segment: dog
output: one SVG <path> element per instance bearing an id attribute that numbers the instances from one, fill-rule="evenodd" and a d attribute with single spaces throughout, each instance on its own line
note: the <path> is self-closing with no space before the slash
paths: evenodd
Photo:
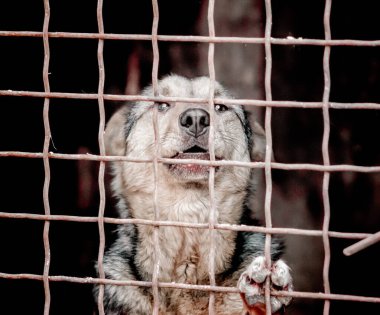
<path id="1" fill-rule="evenodd" d="M 153 160 L 157 148 L 153 123 L 153 111 L 157 111 L 157 118 L 159 155 L 164 158 L 210 160 L 209 144 L 210 116 L 208 104 L 176 102 L 164 102 L 140 101 L 130 106 L 124 106 L 113 115 L 107 125 L 105 133 L 107 155 L 127 157 L 131 159 Z M 208 223 L 210 211 L 209 180 L 210 166 L 197 164 L 158 163 L 155 186 L 153 162 L 116 161 L 111 164 L 112 181 L 111 186 L 120 218 L 155 220 L 154 203 L 154 191 L 157 187 L 157 203 L 160 220 L 194 223 Z M 214 262 L 216 285 L 238 287 L 240 293 L 215 293 L 215 314 L 265 314 L 264 282 L 268 276 L 271 280 L 271 289 L 292 291 L 292 279 L 289 266 L 280 258 L 284 247 L 282 241 L 273 237 L 271 247 L 272 266 L 268 269 L 264 256 L 265 235 L 260 233 L 225 230 L 214 230 L 214 241 L 216 246 Z M 161 226 L 158 231 L 160 252 L 158 281 L 204 285 L 210 284 L 209 275 L 210 230 L 185 227 Z M 106 252 L 103 263 L 106 279 L 152 281 L 155 259 L 154 226 L 140 224 L 125 224 L 118 227 L 116 240 Z M 241 106 L 228 104 L 214 104 L 214 159 L 247 162 L 263 159 L 265 146 L 265 133 L 257 123 L 250 124 L 246 113 Z M 258 225 L 248 205 L 254 191 L 252 186 L 254 174 L 253 168 L 234 166 L 220 166 L 215 168 L 214 192 L 215 214 L 217 223 Z M 152 289 L 146 287 L 114 285 L 106 284 L 104 288 L 104 312 L 109 315 L 140 315 L 151 314 L 153 309 Z M 209 294 L 203 291 L 181 289 L 159 288 L 159 314 L 208 314 Z M 211 81 L 207 76 L 190 79 L 176 75 L 169 75 L 158 82 L 157 91 L 159 96 L 208 98 Z M 290 301 L 290 297 L 270 296 L 272 313 L 280 314 Z M 214 82 L 214 98 L 233 99 L 220 83 Z M 151 85 L 141 93 L 145 96 L 154 96 Z M 98 296 L 98 286 L 94 295 Z"/>

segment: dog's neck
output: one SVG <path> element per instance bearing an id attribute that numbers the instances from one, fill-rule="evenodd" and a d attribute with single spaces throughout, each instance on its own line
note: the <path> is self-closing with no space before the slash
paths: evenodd
<path id="1" fill-rule="evenodd" d="M 211 201 L 208 187 L 204 188 L 184 186 L 177 186 L 173 189 L 167 190 L 164 185 L 159 185 L 157 191 L 157 208 L 160 220 L 189 222 L 196 223 L 207 223 L 209 220 L 210 212 L 215 210 L 216 220 L 220 223 L 228 223 L 235 224 L 239 223 L 242 209 L 240 209 L 246 197 L 247 192 L 243 191 L 231 193 L 226 192 L 223 187 L 214 187 L 214 202 Z M 151 220 L 155 219 L 154 206 L 154 193 L 149 193 L 143 191 L 125 196 L 129 209 L 131 217 L 135 218 Z"/>
<path id="2" fill-rule="evenodd" d="M 165 176 L 157 176 L 157 186 L 147 168 L 141 168 L 135 174 L 116 172 L 113 184 L 114 193 L 122 199 L 119 210 L 122 217 L 151 220 L 155 219 L 155 199 L 158 213 L 158 220 L 163 221 L 198 223 L 208 223 L 210 218 L 211 210 L 214 210 L 215 223 L 239 224 L 242 216 L 244 202 L 248 193 L 247 188 L 250 177 L 241 169 L 232 171 L 224 178 L 221 173 L 215 178 L 213 202 L 211 200 L 208 183 L 193 185 L 176 183 L 172 181 L 165 181 Z M 196 283 L 207 282 L 211 232 L 207 229 L 194 229 L 168 226 L 159 229 L 160 244 L 166 244 L 161 249 L 160 263 L 160 281 L 176 281 L 190 283 Z M 149 225 L 137 225 L 140 245 L 136 247 L 136 260 L 144 274 L 144 279 L 150 279 L 154 264 L 153 227 Z M 219 254 L 215 255 L 215 269 L 217 273 L 223 272 L 233 254 L 236 232 L 218 230 L 214 232 L 215 245 Z M 146 169 L 146 176 L 141 176 Z M 157 189 L 157 194 L 155 198 L 155 189 Z"/>
<path id="3" fill-rule="evenodd" d="M 211 203 L 210 188 L 207 181 L 194 184 L 175 181 L 169 178 L 163 169 L 159 169 L 156 186 L 152 173 L 151 165 L 146 165 L 140 164 L 125 171 L 121 164 L 114 164 L 114 177 L 112 187 L 115 195 L 122 199 L 129 209 L 119 209 L 121 217 L 129 217 L 143 219 L 152 220 L 156 217 L 154 211 L 155 205 L 154 200 L 156 200 L 160 220 L 177 221 L 199 223 L 208 223 L 212 205 L 216 215 L 215 217 L 218 223 L 228 223 L 235 224 L 239 222 L 242 211 L 242 206 L 249 193 L 247 189 L 251 180 L 252 172 L 248 169 L 239 167 L 222 170 L 215 178 L 213 187 L 214 193 L 213 203 Z"/>
<path id="4" fill-rule="evenodd" d="M 177 282 L 194 284 L 201 283 L 208 283 L 209 269 L 211 231 L 207 229 L 200 229 L 165 226 L 158 230 L 159 243 L 166 245 L 160 247 L 160 273 L 159 280 L 169 282 L 173 281 Z M 164 221 L 196 223 L 208 223 L 211 209 L 208 189 L 182 189 L 178 187 L 170 195 L 159 189 L 157 205 L 160 221 Z M 216 187 L 214 203 L 215 218 L 217 223 L 223 223 L 238 224 L 241 216 L 244 194 L 222 194 Z M 155 251 L 151 245 L 154 241 L 153 227 L 148 225 L 137 225 L 140 244 L 136 248 L 136 260 L 144 273 L 144 278 L 149 280 L 152 274 Z M 216 249 L 215 260 L 215 272 L 218 274 L 223 272 L 230 261 L 235 249 L 234 245 L 237 232 L 217 230 L 213 236 Z M 154 219 L 154 207 L 151 194 L 136 193 L 128 200 L 132 217 L 150 220 Z"/>

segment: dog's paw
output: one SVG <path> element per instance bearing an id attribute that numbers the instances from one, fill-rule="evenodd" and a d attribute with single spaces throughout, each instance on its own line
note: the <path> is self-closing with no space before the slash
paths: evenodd
<path id="1" fill-rule="evenodd" d="M 264 255 L 255 258 L 245 271 L 241 275 L 237 285 L 246 308 L 253 311 L 256 309 L 262 309 L 265 304 L 265 290 L 264 286 L 266 278 L 269 276 L 271 280 L 271 291 L 293 291 L 292 279 L 289 268 L 284 261 L 279 260 L 273 263 L 271 270 L 267 269 Z M 270 299 L 272 313 L 275 313 L 282 309 L 290 303 L 292 297 L 284 296 L 271 296 Z"/>

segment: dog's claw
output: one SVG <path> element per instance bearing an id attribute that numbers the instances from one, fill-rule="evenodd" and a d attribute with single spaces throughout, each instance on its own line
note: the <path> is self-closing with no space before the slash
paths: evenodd
<path id="1" fill-rule="evenodd" d="M 280 260 L 273 263 L 271 270 L 266 267 L 265 256 L 260 256 L 255 258 L 245 271 L 241 275 L 237 286 L 239 290 L 246 308 L 250 311 L 258 307 L 261 309 L 265 303 L 265 294 L 264 283 L 267 277 L 270 276 L 271 282 L 271 291 L 292 291 L 293 286 L 289 268 L 284 261 Z M 290 303 L 292 297 L 286 296 L 271 296 L 270 299 L 272 313 L 276 313 Z"/>

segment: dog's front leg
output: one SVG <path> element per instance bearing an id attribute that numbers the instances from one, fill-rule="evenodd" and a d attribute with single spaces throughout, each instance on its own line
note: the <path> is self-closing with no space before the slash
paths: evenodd
<path id="1" fill-rule="evenodd" d="M 265 280 L 270 276 L 271 284 L 271 290 L 276 291 L 292 291 L 293 287 L 292 280 L 290 273 L 290 269 L 283 260 L 279 260 L 273 263 L 271 269 L 267 269 L 265 258 L 264 256 L 257 256 L 253 260 L 246 270 L 242 273 L 238 282 L 238 287 L 246 309 L 249 315 L 258 315 L 265 314 Z M 286 306 L 290 303 L 292 297 L 284 296 L 271 296 L 270 299 L 272 313 L 277 314 L 281 314 Z"/>

